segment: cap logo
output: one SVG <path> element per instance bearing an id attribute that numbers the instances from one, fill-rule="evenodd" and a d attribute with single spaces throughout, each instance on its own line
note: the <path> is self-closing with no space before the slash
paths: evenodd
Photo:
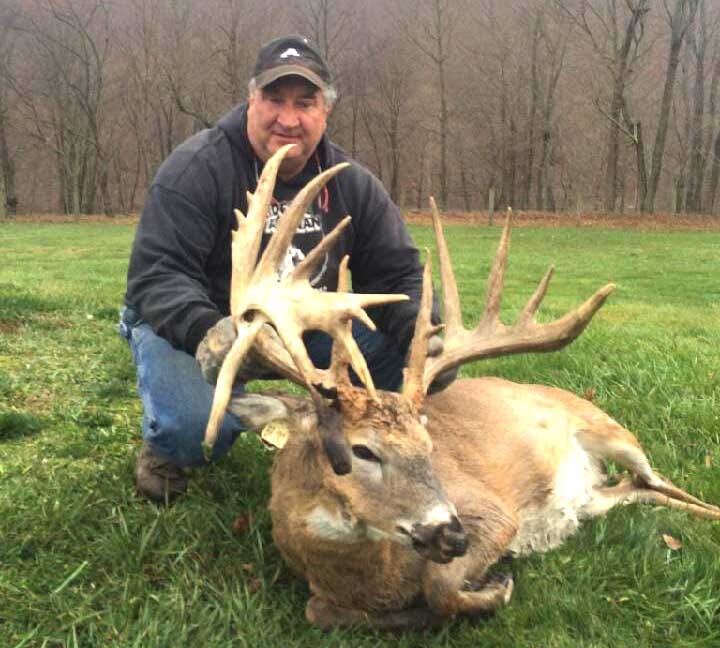
<path id="1" fill-rule="evenodd" d="M 280 56 L 279 58 L 284 59 L 292 56 L 293 57 L 301 57 L 300 53 L 294 48 L 289 48 L 283 52 Z"/>

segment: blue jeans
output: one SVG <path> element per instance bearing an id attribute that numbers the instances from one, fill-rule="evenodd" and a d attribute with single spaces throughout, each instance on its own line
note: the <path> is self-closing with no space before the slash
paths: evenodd
<path id="1" fill-rule="evenodd" d="M 118 331 L 129 343 L 137 373 L 138 392 L 143 404 L 142 436 L 154 452 L 176 465 L 185 467 L 205 465 L 202 443 L 215 389 L 206 382 L 194 357 L 173 347 L 163 338 L 155 334 L 151 327 L 139 320 L 131 308 L 123 308 Z M 364 356 L 377 388 L 396 392 L 402 384 L 403 357 L 394 343 L 383 333 L 371 331 L 360 323 L 353 321 L 353 335 Z M 239 434 L 246 430 L 239 419 L 227 411 L 224 417 L 213 452 L 213 459 L 217 459 L 228 452 Z M 330 363 L 331 339 L 323 333 L 313 333 L 306 337 L 305 342 L 310 358 L 318 368 L 326 368 Z M 239 395 L 244 392 L 244 385 L 236 384 L 232 394 Z"/>

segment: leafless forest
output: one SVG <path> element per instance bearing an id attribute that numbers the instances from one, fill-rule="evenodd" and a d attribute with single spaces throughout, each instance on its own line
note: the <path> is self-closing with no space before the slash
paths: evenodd
<path id="1" fill-rule="evenodd" d="M 491 191 L 497 208 L 618 212 L 718 212 L 720 165 L 720 0 L 201 0 L 1 0 L 0 13 L 0 213 L 128 213 L 140 210 L 146 189 L 162 159 L 190 133 L 210 125 L 233 105 L 243 101 L 256 52 L 263 42 L 282 33 L 301 32 L 317 42 L 335 71 L 340 97 L 329 126 L 332 138 L 379 175 L 397 202 L 408 208 L 423 208 L 430 193 L 446 208 L 471 211 L 485 208 Z"/>

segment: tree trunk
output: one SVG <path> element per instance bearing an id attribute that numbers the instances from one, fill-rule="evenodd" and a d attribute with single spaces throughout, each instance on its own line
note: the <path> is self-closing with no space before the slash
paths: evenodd
<path id="1" fill-rule="evenodd" d="M 716 162 L 717 158 L 714 154 L 715 150 L 713 143 L 715 141 L 717 147 L 717 141 L 716 137 L 720 137 L 720 132 L 716 135 L 715 126 L 716 122 L 718 89 L 720 84 L 720 52 L 716 57 L 710 86 L 707 121 L 708 126 L 706 140 L 704 147 L 702 159 L 703 177 L 705 176 L 708 163 L 712 162 L 710 167 L 711 171 L 710 182 L 706 192 L 703 198 L 703 202 L 708 212 L 713 213 L 714 200 L 715 198 L 713 187 L 713 179 L 715 172 Z M 717 177 L 715 181 L 715 189 L 717 186 Z M 720 49 L 720 42 L 717 47 Z"/>
<path id="2" fill-rule="evenodd" d="M 2 180 L 5 201 L 4 206 L 5 214 L 10 217 L 17 215 L 18 199 L 16 189 L 15 166 L 14 161 L 11 157 L 7 140 L 6 129 L 7 122 L 0 106 L 0 171 L 2 174 Z"/>
<path id="3" fill-rule="evenodd" d="M 442 51 L 443 45 L 442 39 L 439 37 L 438 42 L 439 53 L 438 58 L 438 72 L 440 92 L 440 195 L 442 208 L 448 209 L 448 182 L 447 163 L 448 151 L 449 119 L 446 92 L 444 63 L 445 59 Z"/>
<path id="4" fill-rule="evenodd" d="M 705 59 L 707 48 L 707 42 L 705 24 L 704 0 L 700 1 L 700 17 L 697 23 L 697 36 L 691 28 L 690 35 L 690 40 L 695 58 L 696 65 L 695 72 L 695 83 L 693 95 L 693 109 L 691 130 L 689 164 L 687 180 L 687 191 L 685 201 L 685 210 L 692 212 L 700 212 L 702 208 L 702 193 L 704 176 L 703 149 L 704 112 L 705 104 Z"/>
<path id="5" fill-rule="evenodd" d="M 715 209 L 718 186 L 720 179 L 720 132 L 718 132 L 715 139 L 713 160 L 710 181 L 708 189 L 708 197 L 707 204 L 711 214 L 715 214 Z"/>
<path id="6" fill-rule="evenodd" d="M 467 173 L 463 150 L 460 146 L 459 155 L 460 176 L 464 207 L 466 212 L 471 212 L 471 205 L 467 177 Z"/>
<path id="7" fill-rule="evenodd" d="M 642 0 L 636 7 L 631 9 L 631 15 L 626 28 L 622 45 L 617 55 L 615 64 L 613 90 L 609 117 L 610 125 L 608 137 L 608 146 L 606 162 L 605 194 L 604 207 L 607 212 L 615 212 L 618 190 L 618 172 L 619 156 L 620 124 L 622 104 L 629 71 L 628 61 L 631 48 L 635 38 L 636 31 L 648 10 L 646 6 L 646 0 Z"/>
<path id="8" fill-rule="evenodd" d="M 529 209 L 534 167 L 535 137 L 535 123 L 540 97 L 540 91 L 538 75 L 538 56 L 539 42 L 541 38 L 540 15 L 538 14 L 535 19 L 532 37 L 531 61 L 530 104 L 528 117 L 526 154 L 526 167 L 525 176 L 521 192 L 520 205 L 521 209 Z"/>
<path id="9" fill-rule="evenodd" d="M 661 175 L 672 101 L 673 90 L 680 60 L 680 52 L 687 29 L 694 20 L 699 0 L 677 0 L 670 24 L 671 28 L 671 42 L 658 126 L 652 154 L 651 170 L 648 185 L 648 190 L 643 201 L 642 210 L 647 213 L 655 212 L 655 200 Z"/>

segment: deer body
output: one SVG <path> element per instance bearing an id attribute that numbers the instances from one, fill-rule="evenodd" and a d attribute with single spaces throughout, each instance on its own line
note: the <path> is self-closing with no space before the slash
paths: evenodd
<path id="1" fill-rule="evenodd" d="M 694 511 L 694 500 L 654 474 L 636 438 L 593 404 L 566 391 L 546 386 L 519 384 L 495 377 L 458 380 L 445 391 L 428 398 L 424 408 L 432 449 L 427 456 L 437 480 L 438 500 L 452 502 L 467 536 L 467 553 L 444 565 L 432 561 L 391 533 L 393 521 L 381 501 L 392 498 L 412 501 L 417 495 L 389 485 L 378 505 L 377 515 L 387 518 L 384 529 L 376 528 L 353 510 L 357 482 L 338 492 L 338 479 L 351 480 L 361 469 L 354 464 L 352 474 L 338 478 L 328 466 L 313 428 L 292 434 L 287 446 L 279 451 L 273 466 L 271 508 L 274 541 L 291 567 L 308 581 L 313 594 L 307 608 L 308 619 L 322 627 L 365 622 L 382 628 L 424 627 L 460 613 L 472 614 L 492 610 L 508 602 L 512 591 L 512 579 L 485 582 L 487 569 L 505 556 L 526 555 L 555 548 L 578 529 L 582 520 L 604 514 L 615 505 L 637 501 L 665 504 Z M 605 463 L 610 458 L 632 472 L 640 485 L 628 481 L 608 487 Z M 653 481 L 676 498 L 652 489 Z"/>

